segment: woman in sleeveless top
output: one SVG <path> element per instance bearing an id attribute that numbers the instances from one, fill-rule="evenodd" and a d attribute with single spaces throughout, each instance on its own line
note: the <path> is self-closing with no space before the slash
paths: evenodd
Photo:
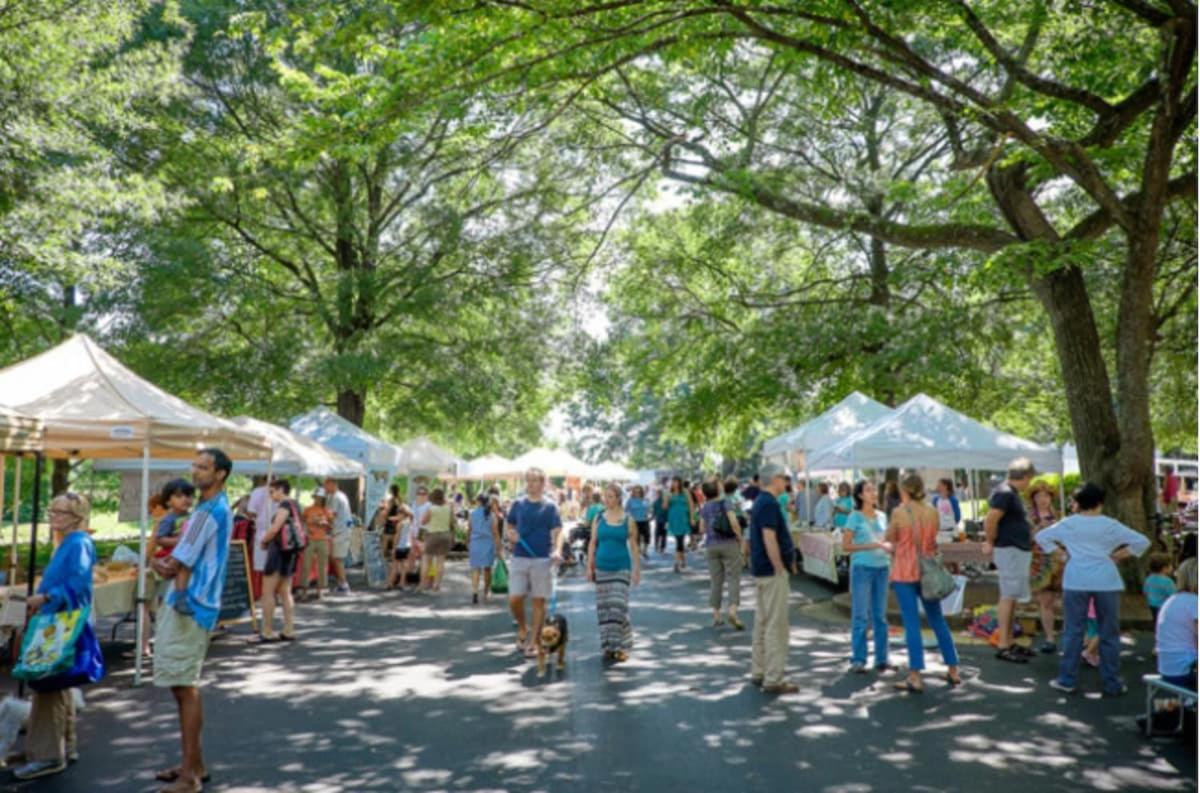
<path id="1" fill-rule="evenodd" d="M 482 578 L 483 585 L 483 601 L 488 602 L 490 593 L 492 568 L 499 545 L 499 524 L 492 501 L 496 497 L 490 497 L 484 492 L 477 497 L 478 506 L 469 515 L 470 531 L 468 542 L 469 565 L 471 570 L 472 592 L 472 603 L 479 603 L 479 585 Z"/>
<path id="2" fill-rule="evenodd" d="M 425 588 L 434 591 L 439 591 L 444 572 L 446 557 L 451 549 L 453 532 L 456 524 L 451 506 L 446 503 L 445 492 L 440 488 L 435 488 L 430 495 L 431 505 L 423 519 L 423 527 L 427 534 L 424 551 L 425 564 L 423 578 Z"/>
<path id="3" fill-rule="evenodd" d="M 896 684 L 897 688 L 918 694 L 923 691 L 924 648 L 921 633 L 918 600 L 925 611 L 927 620 L 937 639 L 940 653 L 947 668 L 945 679 L 952 687 L 962 683 L 958 670 L 958 658 L 952 635 L 945 621 L 939 600 L 927 600 L 921 597 L 919 557 L 935 555 L 939 519 L 937 511 L 925 503 L 924 481 L 918 475 L 910 474 L 900 484 L 900 505 L 892 512 L 885 540 L 892 545 L 894 555 L 890 577 L 891 585 L 900 607 L 905 633 L 909 664 L 908 678 Z"/>
<path id="4" fill-rule="evenodd" d="M 601 645 L 605 662 L 625 662 L 632 645 L 632 630 L 629 615 L 629 588 L 640 581 L 640 558 L 636 523 L 623 511 L 621 488 L 615 484 L 608 484 L 603 493 L 605 510 L 594 518 L 588 551 L 588 581 L 595 581 L 597 612 Z"/>

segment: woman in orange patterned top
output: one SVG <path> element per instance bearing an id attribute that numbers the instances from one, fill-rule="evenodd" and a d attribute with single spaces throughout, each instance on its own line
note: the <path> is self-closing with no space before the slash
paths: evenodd
<path id="1" fill-rule="evenodd" d="M 924 648 L 921 633 L 918 599 L 925 612 L 929 625 L 936 635 L 940 652 L 947 667 L 946 680 L 952 687 L 962 683 L 958 670 L 958 657 L 951 633 L 944 618 L 939 600 L 928 600 L 921 597 L 919 557 L 935 555 L 939 518 L 937 511 L 925 503 L 924 481 L 917 474 L 910 474 L 900 482 L 900 504 L 891 514 L 886 541 L 892 544 L 894 556 L 890 577 L 892 587 L 900 607 L 905 633 L 909 664 L 907 679 L 896 684 L 897 688 L 914 693 L 923 693 Z"/>

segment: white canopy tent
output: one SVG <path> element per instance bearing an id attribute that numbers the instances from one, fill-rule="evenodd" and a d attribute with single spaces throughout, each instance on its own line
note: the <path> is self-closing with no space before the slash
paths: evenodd
<path id="1" fill-rule="evenodd" d="M 891 412 L 890 408 L 859 392 L 855 391 L 816 417 L 787 432 L 766 442 L 763 448 L 763 457 L 788 467 L 818 469 L 807 458 L 812 451 L 826 447 L 869 425 Z"/>
<path id="2" fill-rule="evenodd" d="M 592 466 L 590 477 L 601 481 L 611 481 L 630 482 L 636 479 L 638 472 L 616 462 L 609 461 Z"/>
<path id="3" fill-rule="evenodd" d="M 400 472 L 408 475 L 423 474 L 432 474 L 444 471 L 454 470 L 459 459 L 452 453 L 425 437 L 418 437 L 403 444 L 399 447 L 400 456 L 399 467 Z"/>
<path id="4" fill-rule="evenodd" d="M 515 465 L 513 461 L 496 454 L 487 454 L 464 463 L 460 465 L 457 474 L 458 479 L 475 480 L 503 479 L 519 476 L 521 472 Z"/>
<path id="5" fill-rule="evenodd" d="M 586 478 L 591 476 L 592 467 L 565 450 L 561 449 L 535 448 L 521 455 L 512 461 L 518 472 L 522 473 L 532 467 L 540 468 L 550 477 L 575 477 Z"/>
<path id="6" fill-rule="evenodd" d="M 137 624 L 137 647 L 145 630 L 140 604 L 144 599 L 146 535 L 148 531 L 149 463 L 151 456 L 191 459 L 200 448 L 213 446 L 236 458 L 269 459 L 272 447 L 264 437 L 206 412 L 166 392 L 132 372 L 84 334 L 79 334 L 39 355 L 0 370 L 0 393 L 12 408 L 43 423 L 43 438 L 39 454 L 56 458 L 142 458 L 142 505 L 140 527 Z M 135 685 L 140 684 L 142 660 L 139 652 L 135 662 Z"/>
<path id="7" fill-rule="evenodd" d="M 260 434 L 272 443 L 272 455 L 270 461 L 234 459 L 235 469 L 238 473 L 250 475 L 305 475 L 317 477 L 356 478 L 365 475 L 362 464 L 336 452 L 307 437 L 275 424 L 244 416 L 231 419 L 234 424 Z M 94 470 L 122 472 L 141 470 L 141 460 L 102 460 L 95 463 Z M 191 464 L 184 460 L 166 460 L 153 458 L 150 462 L 151 471 L 186 472 Z"/>
<path id="8" fill-rule="evenodd" d="M 400 448 L 367 432 L 323 406 L 319 406 L 294 419 L 288 424 L 291 430 L 314 440 L 363 465 L 366 473 L 363 497 L 360 506 L 364 521 L 369 511 L 381 500 L 402 462 Z"/>
<path id="9" fill-rule="evenodd" d="M 900 467 L 919 468 L 962 468 L 976 470 L 1005 470 L 1013 459 L 1023 457 L 1029 458 L 1040 471 L 1062 471 L 1062 457 L 1057 447 L 1038 444 L 989 427 L 954 410 L 924 394 L 919 394 L 874 423 L 812 454 L 809 464 L 814 468 L 830 468 L 847 469 Z"/>

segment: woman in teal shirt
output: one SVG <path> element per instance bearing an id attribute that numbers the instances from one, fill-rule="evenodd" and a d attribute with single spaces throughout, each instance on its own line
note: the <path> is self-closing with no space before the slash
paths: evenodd
<path id="1" fill-rule="evenodd" d="M 691 531 L 691 526 L 695 516 L 695 508 L 691 495 L 684 489 L 681 478 L 677 476 L 671 479 L 669 491 L 663 493 L 662 502 L 667 511 L 668 525 L 668 532 L 674 540 L 676 545 L 674 571 L 678 573 L 686 567 L 685 542 Z"/>
<path id="2" fill-rule="evenodd" d="M 611 483 L 603 491 L 604 510 L 594 518 L 589 546 L 587 578 L 596 584 L 596 602 L 600 639 L 605 661 L 625 662 L 632 645 L 632 630 L 629 615 L 629 591 L 631 585 L 638 585 L 640 578 L 640 558 L 636 523 L 622 508 L 622 492 L 618 485 Z"/>
<path id="3" fill-rule="evenodd" d="M 875 668 L 878 672 L 888 670 L 888 627 L 886 619 L 890 544 L 884 540 L 887 528 L 885 515 L 877 509 L 877 493 L 874 483 L 862 479 L 854 486 L 853 503 L 857 508 L 848 516 L 842 536 L 843 549 L 851 555 L 850 588 L 852 611 L 852 649 L 851 670 L 857 673 L 866 672 L 867 644 L 866 633 L 869 620 L 873 628 Z"/>
<path id="4" fill-rule="evenodd" d="M 856 506 L 855 500 L 851 497 L 851 488 L 848 482 L 843 482 L 838 485 L 838 497 L 834 503 L 834 524 L 835 528 L 845 528 L 849 518 Z"/>

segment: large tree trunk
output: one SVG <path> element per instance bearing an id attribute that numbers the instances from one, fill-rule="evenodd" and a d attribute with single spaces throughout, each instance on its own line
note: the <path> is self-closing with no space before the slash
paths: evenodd
<path id="1" fill-rule="evenodd" d="M 365 402 L 366 396 L 365 392 L 351 389 L 342 389 L 337 392 L 337 414 L 357 426 L 362 427 L 365 417 Z"/>

